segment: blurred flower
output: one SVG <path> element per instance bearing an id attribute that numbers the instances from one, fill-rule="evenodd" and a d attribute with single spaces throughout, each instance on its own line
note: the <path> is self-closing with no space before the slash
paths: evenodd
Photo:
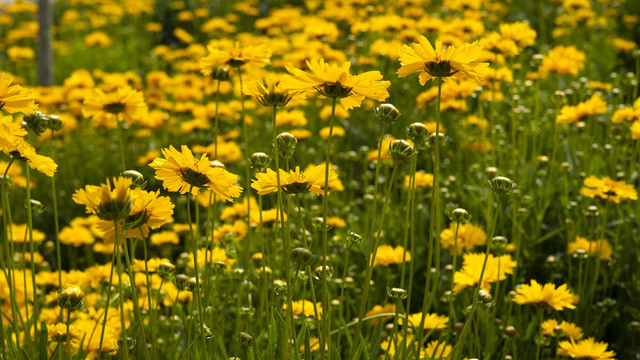
<path id="1" fill-rule="evenodd" d="M 483 229 L 473 224 L 469 223 L 467 224 L 461 224 L 458 229 L 457 250 L 458 255 L 461 255 L 465 251 L 472 251 L 476 246 L 485 245 L 487 236 Z M 443 230 L 440 235 L 440 241 L 443 249 L 448 250 L 453 254 L 455 242 L 455 232 L 457 224 L 453 221 L 447 229 Z"/>
<path id="2" fill-rule="evenodd" d="M 325 166 L 323 164 L 316 166 L 310 166 L 302 172 L 297 166 L 295 170 L 290 170 L 289 174 L 280 168 L 280 186 L 284 192 L 294 194 L 307 191 L 307 190 L 319 195 L 323 195 L 325 184 Z M 265 173 L 257 173 L 256 178 L 252 183 L 251 187 L 257 191 L 259 195 L 265 195 L 277 191 L 278 188 L 276 172 L 268 168 Z M 329 175 L 329 190 L 340 190 L 338 176 L 334 170 L 330 168 Z"/>
<path id="3" fill-rule="evenodd" d="M 616 202 L 617 203 L 624 199 L 637 200 L 638 198 L 637 191 L 633 186 L 622 181 L 615 181 L 607 177 L 601 178 L 601 179 L 592 175 L 584 180 L 584 186 L 580 190 L 580 194 L 592 198 L 598 197 Z"/>
<path id="4" fill-rule="evenodd" d="M 485 253 L 469 253 L 464 255 L 463 260 L 463 264 L 460 270 L 455 272 L 454 277 L 454 293 L 458 293 L 469 287 L 477 286 L 484 262 Z M 495 257 L 489 253 L 482 281 L 481 289 L 489 291 L 492 283 L 506 279 L 506 274 L 512 274 L 514 269 L 517 264 L 512 259 L 510 255 L 506 254 L 499 257 Z"/>
<path id="5" fill-rule="evenodd" d="M 614 360 L 615 355 L 616 355 L 614 351 L 607 351 L 608 344 L 603 342 L 597 342 L 592 338 L 588 338 L 577 343 L 572 339 L 569 341 L 562 341 L 557 345 L 559 346 L 558 353 L 562 356 L 570 357 L 576 359 L 605 360 Z"/>
<path id="6" fill-rule="evenodd" d="M 601 260 L 609 260 L 612 255 L 612 250 L 611 246 L 607 240 L 590 241 L 577 235 L 575 241 L 568 243 L 567 254 L 574 254 L 578 250 L 583 250 L 591 255 L 596 256 L 599 251 L 599 256 Z"/>
<path id="7" fill-rule="evenodd" d="M 20 86 L 15 84 L 12 85 L 13 77 L 6 73 L 0 73 L 0 111 L 4 110 L 10 113 L 22 112 L 26 114 L 32 114 L 38 107 L 35 103 L 36 100 L 31 91 L 24 89 Z"/>
<path id="8" fill-rule="evenodd" d="M 438 329 L 442 329 L 446 328 L 449 321 L 449 319 L 447 316 L 441 315 L 434 313 L 428 313 L 425 317 L 423 327 L 425 330 Z M 422 314 L 420 311 L 420 313 L 410 314 L 406 325 L 415 329 L 419 326 L 422 318 Z M 398 318 L 398 325 L 405 325 L 405 318 Z"/>
<path id="9" fill-rule="evenodd" d="M 530 284 L 523 284 L 516 288 L 516 295 L 514 296 L 514 300 L 518 305 L 531 304 L 539 306 L 544 306 L 552 308 L 558 311 L 561 311 L 565 309 L 575 309 L 575 298 L 565 283 L 557 288 L 553 283 L 548 283 L 544 285 L 539 284 L 536 280 L 531 280 Z"/>
<path id="10" fill-rule="evenodd" d="M 574 340 L 581 339 L 583 335 L 582 328 L 581 328 L 573 323 L 563 321 L 559 324 L 555 319 L 547 319 L 542 324 L 542 334 L 550 336 L 557 336 L 555 330 L 558 326 L 562 329 L 563 337 L 568 337 Z"/>
<path id="11" fill-rule="evenodd" d="M 112 127 L 117 126 L 117 117 L 132 124 L 147 115 L 148 109 L 144 101 L 143 94 L 133 89 L 129 86 L 119 88 L 115 91 L 107 93 L 100 89 L 94 89 L 92 94 L 85 98 L 82 110 L 83 117 L 92 117 L 95 123 L 103 126 Z"/>
<path id="12" fill-rule="evenodd" d="M 406 255 L 403 247 L 398 245 L 395 248 L 389 245 L 383 244 L 378 247 L 375 258 L 374 262 L 374 266 L 380 265 L 384 266 L 388 266 L 394 264 L 399 264 L 403 262 L 403 257 L 406 262 L 411 261 L 411 253 L 407 250 Z"/>
<path id="13" fill-rule="evenodd" d="M 271 51 L 265 44 L 255 45 L 250 45 L 241 47 L 239 42 L 236 42 L 233 47 L 226 49 L 216 48 L 212 46 L 207 47 L 209 54 L 200 60 L 199 65 L 202 73 L 207 76 L 210 75 L 214 67 L 221 65 L 228 65 L 232 67 L 241 66 L 247 64 L 254 66 L 263 67 L 270 63 Z"/>

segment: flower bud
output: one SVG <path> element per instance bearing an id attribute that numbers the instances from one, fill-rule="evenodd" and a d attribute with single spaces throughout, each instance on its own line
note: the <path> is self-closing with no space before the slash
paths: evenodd
<path id="1" fill-rule="evenodd" d="M 250 158 L 250 161 L 251 167 L 255 169 L 260 172 L 264 171 L 269 165 L 271 161 L 271 157 L 266 154 L 262 152 L 254 152 Z"/>
<path id="2" fill-rule="evenodd" d="M 516 187 L 516 183 L 510 179 L 502 176 L 498 176 L 489 181 L 490 190 L 499 195 L 507 195 L 511 193 Z"/>
<path id="3" fill-rule="evenodd" d="M 189 277 L 187 275 L 183 274 L 179 274 L 174 277 L 173 282 L 176 287 L 180 290 L 186 290 L 187 288 L 187 282 L 189 281 Z"/>
<path id="4" fill-rule="evenodd" d="M 230 69 L 226 66 L 220 65 L 222 66 L 215 66 L 212 70 L 211 75 L 212 79 L 220 81 L 228 81 L 230 78 Z"/>
<path id="5" fill-rule="evenodd" d="M 47 127 L 52 130 L 57 131 L 61 130 L 63 126 L 63 123 L 61 119 L 58 115 L 50 115 L 46 116 L 48 117 Z"/>
<path id="6" fill-rule="evenodd" d="M 429 131 L 427 127 L 423 123 L 417 122 L 413 122 L 407 129 L 407 137 L 412 140 L 416 144 L 421 144 L 425 142 L 429 136 Z"/>
<path id="7" fill-rule="evenodd" d="M 465 224 L 469 223 L 471 218 L 470 214 L 465 209 L 461 208 L 456 208 L 449 213 L 449 218 L 450 220 L 458 223 Z"/>
<path id="8" fill-rule="evenodd" d="M 536 67 L 541 65 L 544 58 L 545 57 L 541 54 L 534 54 L 532 57 L 532 61 L 534 66 L 536 66 Z"/>
<path id="9" fill-rule="evenodd" d="M 635 49 L 637 50 L 632 51 L 632 56 L 637 59 L 640 59 L 640 49 Z"/>
<path id="10" fill-rule="evenodd" d="M 516 329 L 514 326 L 510 325 L 504 328 L 504 332 L 508 337 L 512 337 L 516 335 Z"/>
<path id="11" fill-rule="evenodd" d="M 387 287 L 387 296 L 392 299 L 401 300 L 406 299 L 407 297 L 407 292 L 405 289 L 399 288 L 395 288 Z"/>
<path id="12" fill-rule="evenodd" d="M 406 162 L 418 154 L 407 141 L 401 140 L 394 140 L 390 146 L 388 152 L 392 157 L 395 161 L 401 161 Z"/>
<path id="13" fill-rule="evenodd" d="M 328 266 L 319 266 L 313 271 L 313 275 L 314 279 L 318 280 L 322 280 L 324 278 L 328 279 L 332 277 L 334 271 L 332 267 Z"/>
<path id="14" fill-rule="evenodd" d="M 564 334 L 563 330 L 561 326 L 558 325 L 553 328 L 553 333 L 555 337 L 563 337 L 564 335 Z"/>
<path id="15" fill-rule="evenodd" d="M 483 289 L 480 289 L 478 293 L 478 299 L 485 305 L 490 305 L 493 300 L 491 293 Z"/>
<path id="16" fill-rule="evenodd" d="M 83 302 L 84 294 L 80 287 L 76 285 L 72 285 L 67 287 L 61 291 L 58 301 L 59 306 L 71 310 L 76 310 L 82 308 Z"/>
<path id="17" fill-rule="evenodd" d="M 140 188 L 141 189 L 145 189 L 147 183 L 145 180 L 143 175 L 139 172 L 135 170 L 126 170 L 120 174 L 120 177 L 126 178 L 130 178 L 132 179 L 132 183 L 131 187 L 132 189 L 136 187 Z"/>
<path id="18" fill-rule="evenodd" d="M 27 208 L 29 203 L 30 203 L 32 212 L 37 213 L 42 213 L 46 210 L 46 206 L 39 201 L 34 199 L 31 199 L 28 204 L 25 200 L 25 208 Z"/>
<path id="19" fill-rule="evenodd" d="M 298 141 L 295 136 L 287 132 L 283 132 L 276 137 L 276 141 L 277 143 L 279 156 L 284 159 L 288 159 L 292 156 L 295 149 L 297 145 Z"/>
<path id="20" fill-rule="evenodd" d="M 503 255 L 508 244 L 508 241 L 506 237 L 502 236 L 494 236 L 492 240 L 492 244 L 491 249 L 497 256 L 499 256 Z"/>
<path id="21" fill-rule="evenodd" d="M 48 128 L 47 124 L 49 120 L 47 116 L 39 111 L 35 111 L 35 113 L 31 114 L 25 114 L 23 118 L 22 124 L 25 129 L 30 133 L 34 133 L 39 136 Z"/>
<path id="22" fill-rule="evenodd" d="M 356 233 L 349 230 L 347 233 L 346 238 L 348 245 L 349 246 L 358 245 L 362 243 L 364 238 L 360 235 Z"/>
<path id="23" fill-rule="evenodd" d="M 158 265 L 158 273 L 163 280 L 168 280 L 172 279 L 175 275 L 176 269 L 175 265 L 172 264 L 168 262 L 164 262 Z"/>
<path id="24" fill-rule="evenodd" d="M 252 346 L 254 343 L 254 337 L 249 334 L 245 332 L 240 332 L 238 339 L 241 344 L 245 346 Z"/>
<path id="25" fill-rule="evenodd" d="M 375 114 L 380 121 L 391 124 L 395 123 L 399 117 L 400 113 L 394 105 L 388 103 L 384 103 L 374 109 Z"/>
<path id="26" fill-rule="evenodd" d="M 585 211 L 585 215 L 589 217 L 598 217 L 599 215 L 599 211 L 598 207 L 594 205 L 589 205 Z"/>
<path id="27" fill-rule="evenodd" d="M 291 250 L 290 258 L 294 262 L 301 267 L 309 265 L 315 260 L 315 256 L 308 248 L 298 247 Z"/>

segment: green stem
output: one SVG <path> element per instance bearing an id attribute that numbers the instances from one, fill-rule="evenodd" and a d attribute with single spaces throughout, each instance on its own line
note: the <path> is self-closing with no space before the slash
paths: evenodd
<path id="1" fill-rule="evenodd" d="M 248 163 L 246 167 L 245 192 L 245 196 L 247 200 L 247 221 L 248 227 L 244 242 L 246 242 L 245 246 L 243 246 L 243 260 L 244 266 L 247 270 L 250 264 L 249 256 L 251 245 L 251 208 L 250 204 L 251 192 L 251 175 L 250 166 Z M 241 115 L 241 121 L 243 132 L 243 137 L 245 157 L 247 159 L 250 155 L 248 137 L 248 131 L 245 116 L 245 109 L 243 89 L 242 73 L 239 65 L 236 67 L 238 74 L 240 89 Z"/>
<path id="2" fill-rule="evenodd" d="M 35 253 L 33 237 L 33 220 L 31 202 L 30 177 L 30 166 L 26 166 L 26 190 L 27 220 L 29 241 L 30 263 L 32 285 L 33 303 L 33 322 L 34 334 L 38 335 L 37 323 L 38 325 L 39 307 L 37 289 L 35 265 Z M 23 258 L 25 258 L 23 252 Z"/>
<path id="3" fill-rule="evenodd" d="M 375 236 L 372 240 L 374 245 L 370 258 L 367 262 L 367 269 L 363 292 L 358 319 L 358 324 L 356 328 L 350 359 L 355 360 L 355 354 L 358 347 L 358 343 L 360 338 L 360 334 L 367 304 L 370 287 L 378 245 L 379 245 L 382 230 L 384 226 L 384 220 L 391 190 L 396 180 L 401 163 L 400 160 L 394 163 L 393 169 L 386 192 L 384 197 L 383 202 L 378 229 Z"/>
<path id="4" fill-rule="evenodd" d="M 454 238 L 453 267 L 451 277 L 450 287 L 449 310 L 449 333 L 453 332 L 452 331 L 452 323 L 455 322 L 455 313 L 453 303 L 454 296 L 453 292 L 454 284 L 454 276 L 457 269 L 457 250 L 458 234 L 459 230 L 460 222 L 456 222 L 456 226 Z"/>
<path id="5" fill-rule="evenodd" d="M 70 321 L 71 309 L 67 309 L 67 313 L 66 330 L 66 337 L 67 353 L 69 360 L 71 360 L 72 359 L 70 345 Z"/>
<path id="6" fill-rule="evenodd" d="M 439 146 L 440 114 L 442 82 L 442 78 L 438 77 L 438 92 L 436 108 L 436 122 L 435 145 L 434 170 L 433 184 L 432 189 L 430 210 L 429 233 L 427 268 L 427 273 L 425 283 L 421 320 L 417 330 L 417 357 L 419 357 L 422 336 L 424 331 L 424 324 L 429 305 L 429 301 L 431 270 L 433 258 L 434 234 L 438 200 L 440 160 Z"/>
<path id="7" fill-rule="evenodd" d="M 98 359 L 101 359 L 102 351 L 102 347 L 106 326 L 108 311 L 110 304 L 112 290 L 113 276 L 113 272 L 115 264 L 115 260 L 116 252 L 118 244 L 117 239 L 117 231 L 116 233 L 116 241 L 114 244 L 112 255 L 110 272 L 109 279 L 109 284 L 107 290 L 107 295 L 103 321 L 99 343 L 98 352 Z"/>
<path id="8" fill-rule="evenodd" d="M 123 351 L 123 357 L 125 360 L 128 359 L 129 346 L 128 345 L 127 331 L 125 319 L 124 304 L 124 299 L 125 295 L 123 286 L 122 273 L 122 268 L 120 251 L 120 247 L 118 246 L 119 240 L 119 227 L 116 219 L 114 219 L 115 239 L 115 250 L 116 254 L 117 266 L 119 297 L 120 316 L 121 324 L 121 333 L 123 346 L 121 348 Z M 106 313 L 105 318 L 106 320 Z"/>
<path id="9" fill-rule="evenodd" d="M 117 128 L 116 126 L 119 144 L 119 148 L 121 164 L 122 171 L 126 171 L 127 169 L 126 164 L 125 153 L 125 149 L 123 135 L 121 121 L 120 123 L 118 114 L 114 115 L 116 116 Z"/>
<path id="10" fill-rule="evenodd" d="M 58 273 L 58 279 L 59 287 L 58 286 L 59 295 L 62 290 L 62 278 L 61 271 L 62 273 L 61 256 L 60 244 L 59 235 L 59 219 L 57 203 L 57 195 L 55 181 L 55 172 L 51 178 L 52 200 L 53 204 L 54 220 L 55 237 L 56 247 L 56 262 Z M 55 130 L 51 129 L 51 158 L 54 158 L 55 152 L 54 135 L 54 131 Z"/>

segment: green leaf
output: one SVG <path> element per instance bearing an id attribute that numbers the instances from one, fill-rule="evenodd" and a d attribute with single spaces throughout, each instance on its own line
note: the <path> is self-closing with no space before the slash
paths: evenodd
<path id="1" fill-rule="evenodd" d="M 47 351 L 48 349 L 48 329 L 46 323 L 43 321 L 41 321 L 39 335 L 37 346 L 37 358 L 39 359 L 46 360 L 48 355 Z"/>

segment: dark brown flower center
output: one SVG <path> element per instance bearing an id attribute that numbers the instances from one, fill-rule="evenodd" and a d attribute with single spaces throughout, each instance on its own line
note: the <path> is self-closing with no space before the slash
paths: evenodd
<path id="1" fill-rule="evenodd" d="M 114 114 L 118 114 L 124 111 L 125 107 L 125 104 L 118 102 L 114 102 L 116 103 L 111 103 L 103 105 L 103 110 L 109 113 Z"/>
<path id="2" fill-rule="evenodd" d="M 197 187 L 201 187 L 208 184 L 210 182 L 209 178 L 205 175 L 197 172 L 189 168 L 181 168 L 180 171 L 180 175 L 183 180 L 190 185 Z"/>

